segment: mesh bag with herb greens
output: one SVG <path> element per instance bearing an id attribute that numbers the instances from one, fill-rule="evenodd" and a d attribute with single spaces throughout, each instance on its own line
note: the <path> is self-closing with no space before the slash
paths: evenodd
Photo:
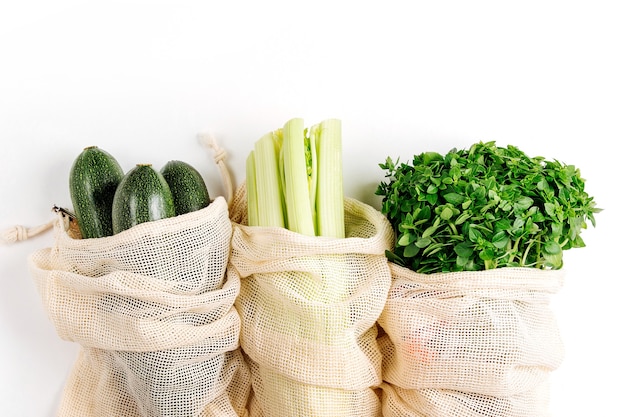
<path id="1" fill-rule="evenodd" d="M 540 157 L 531 158 L 515 146 L 499 147 L 493 142 L 479 142 L 464 150 L 453 149 L 444 155 L 434 152 L 425 152 L 414 157 L 412 163 L 394 163 L 389 157 L 380 167 L 388 172 L 375 193 L 382 196 L 382 211 L 391 222 L 396 234 L 394 250 L 387 252 L 393 279 L 388 301 L 378 322 L 386 333 L 379 339 L 383 353 L 383 409 L 386 416 L 416 415 L 423 416 L 547 416 L 547 376 L 560 364 L 563 348 L 549 302 L 562 283 L 563 250 L 585 246 L 580 234 L 590 220 L 595 226 L 595 201 L 585 192 L 584 181 L 575 167 Z"/>
<path id="2" fill-rule="evenodd" d="M 240 319 L 233 305 L 240 288 L 239 277 L 226 271 L 232 233 L 227 204 L 223 197 L 217 197 L 207 208 L 179 216 L 141 224 L 113 236 L 95 239 L 72 239 L 61 216 L 54 226 L 55 241 L 52 247 L 40 250 L 30 256 L 29 263 L 46 311 L 61 338 L 81 345 L 80 354 L 67 381 L 59 408 L 59 415 L 88 417 L 225 416 L 244 415 L 250 385 L 249 372 L 239 348 Z"/>
<path id="3" fill-rule="evenodd" d="M 249 361 L 252 373 L 253 398 L 250 408 L 251 416 L 349 416 L 360 417 L 380 415 L 380 401 L 376 390 L 381 382 L 381 353 L 378 347 L 376 322 L 385 303 L 391 279 L 384 252 L 391 247 L 393 236 L 389 223 L 380 212 L 358 201 L 346 198 L 344 206 L 346 238 L 332 238 L 308 236 L 277 227 L 247 226 L 245 186 L 239 189 L 231 212 L 234 226 L 230 269 L 237 271 L 241 279 L 241 292 L 235 304 L 242 318 L 241 346 Z"/>

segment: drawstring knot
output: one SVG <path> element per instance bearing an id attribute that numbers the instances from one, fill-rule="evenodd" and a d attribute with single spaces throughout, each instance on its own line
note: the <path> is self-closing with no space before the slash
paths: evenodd
<path id="1" fill-rule="evenodd" d="M 26 226 L 17 225 L 5 230 L 1 232 L 0 238 L 3 242 L 8 243 L 13 243 L 27 240 L 28 239 L 46 231 L 53 226 L 54 220 L 45 224 L 38 226 L 30 228 L 24 227 Z"/>

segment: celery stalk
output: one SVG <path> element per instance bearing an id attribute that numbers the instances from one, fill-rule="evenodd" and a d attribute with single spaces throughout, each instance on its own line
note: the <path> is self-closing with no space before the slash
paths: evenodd
<path id="1" fill-rule="evenodd" d="M 284 178 L 285 184 L 284 195 L 287 217 L 287 227 L 291 230 L 298 233 L 311 236 L 315 236 L 315 225 L 310 203 L 309 190 L 309 179 L 307 173 L 307 164 L 305 152 L 305 138 L 304 123 L 302 119 L 298 118 L 294 118 L 285 123 L 283 130 L 283 147 Z"/>
<path id="2" fill-rule="evenodd" d="M 310 236 L 345 237 L 341 121 L 336 119 L 328 119 L 305 130 L 303 118 L 295 118 L 286 122 L 282 128 L 265 135 L 255 143 L 253 151 L 246 162 L 246 176 L 248 184 L 248 221 L 250 225 L 285 227 L 295 232 Z"/>
<path id="3" fill-rule="evenodd" d="M 317 162 L 317 153 L 315 139 L 310 136 L 310 129 L 305 132 L 305 156 L 307 167 L 308 188 L 309 192 L 309 198 L 313 221 L 315 229 L 315 234 L 318 235 L 317 222 L 317 173 L 318 169 Z"/>
<path id="4" fill-rule="evenodd" d="M 343 177 L 341 123 L 339 119 L 328 119 L 313 127 L 317 152 L 317 158 L 318 162 L 316 210 L 317 214 L 317 227 L 319 235 L 340 238 L 345 238 L 344 213 L 344 202 Z"/>
<path id="5" fill-rule="evenodd" d="M 246 161 L 246 187 L 247 191 L 246 195 L 247 201 L 247 215 L 248 219 L 247 224 L 251 226 L 259 226 L 258 207 L 257 185 L 256 180 L 256 168 L 254 151 L 251 151 Z"/>
<path id="6" fill-rule="evenodd" d="M 276 136 L 273 132 L 265 135 L 255 143 L 254 147 L 255 169 L 255 176 L 258 213 L 258 225 L 268 227 L 285 227 L 283 203 L 281 182 L 279 172 L 278 158 L 279 150 Z"/>

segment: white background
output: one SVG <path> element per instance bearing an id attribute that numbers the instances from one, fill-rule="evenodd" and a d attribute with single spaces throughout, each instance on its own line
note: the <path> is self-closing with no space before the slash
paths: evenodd
<path id="1" fill-rule="evenodd" d="M 228 153 L 228 163 L 237 185 L 243 180 L 244 160 L 256 139 L 293 117 L 303 117 L 307 126 L 328 117 L 342 119 L 346 194 L 377 206 L 374 189 L 384 176 L 378 165 L 388 156 L 408 162 L 416 152 L 466 147 L 478 140 L 496 140 L 500 145 L 512 144 L 529 153 L 576 165 L 587 180 L 587 190 L 605 210 L 597 216 L 598 224 L 582 233 L 588 247 L 565 253 L 566 283 L 553 302 L 566 348 L 566 359 L 552 377 L 551 408 L 555 417 L 624 415 L 624 347 L 620 338 L 624 330 L 624 246 L 619 237 L 623 229 L 623 162 L 626 134 L 626 15 L 619 1 L 443 1 L 435 2 L 309 1 L 98 1 L 0 1 L 0 229 L 19 224 L 35 226 L 52 220 L 51 205 L 70 206 L 67 180 L 70 164 L 83 147 L 95 144 L 115 155 L 126 170 L 141 161 L 159 166 L 171 159 L 184 159 L 203 171 L 212 196 L 225 194 L 210 152 L 198 144 L 196 133 L 210 131 Z M 52 416 L 78 347 L 59 339 L 47 318 L 26 266 L 27 255 L 52 244 L 51 232 L 19 244 L 0 246 L 0 416 Z"/>

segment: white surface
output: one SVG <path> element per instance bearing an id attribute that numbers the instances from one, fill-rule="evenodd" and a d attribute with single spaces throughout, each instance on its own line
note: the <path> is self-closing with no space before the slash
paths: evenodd
<path id="1" fill-rule="evenodd" d="M 623 414 L 624 355 L 620 337 L 623 330 L 625 281 L 623 244 L 619 236 L 623 223 L 623 168 L 626 106 L 625 13 L 619 1 L 551 1 L 335 2 L 225 1 L 221 2 L 171 1 L 48 2 L 47 1 L 0 2 L 0 229 L 19 224 L 34 226 L 51 220 L 51 205 L 69 205 L 67 174 L 72 161 L 84 146 L 96 144 L 114 154 L 126 169 L 141 161 L 160 165 L 170 159 L 183 159 L 202 169 L 213 195 L 224 193 L 211 155 L 197 143 L 196 133 L 209 130 L 226 150 L 236 185 L 243 180 L 244 160 L 256 139 L 293 117 L 303 117 L 308 125 L 330 116 L 343 120 L 346 194 L 377 205 L 373 192 L 384 172 L 377 167 L 387 155 L 405 160 L 424 150 L 444 151 L 485 139 L 518 146 L 530 154 L 557 159 L 580 167 L 589 192 L 605 210 L 597 216 L 598 226 L 583 232 L 587 247 L 566 254 L 567 284 L 554 300 L 566 348 L 566 359 L 551 379 L 553 416 L 610 416 Z M 59 339 L 45 315 L 25 263 L 29 253 L 51 244 L 51 233 L 0 249 L 0 416 L 52 416 L 78 347 Z"/>

